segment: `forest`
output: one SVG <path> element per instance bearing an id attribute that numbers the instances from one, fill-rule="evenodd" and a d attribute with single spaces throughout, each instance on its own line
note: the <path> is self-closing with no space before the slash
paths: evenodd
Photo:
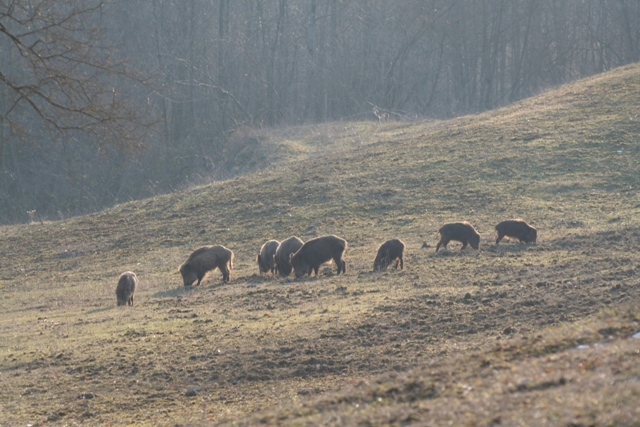
<path id="1" fill-rule="evenodd" d="M 0 201 L 0 224 L 59 219 L 89 213 L 123 202 L 176 191 L 207 182 L 223 180 L 260 166 L 245 160 L 273 129 L 335 121 L 437 120 L 476 113 L 503 106 L 561 84 L 640 60 L 640 3 L 636 0 L 406 0 L 397 3 L 379 0 L 251 0 L 235 2 L 228 0 L 56 0 L 0 0 Z"/>

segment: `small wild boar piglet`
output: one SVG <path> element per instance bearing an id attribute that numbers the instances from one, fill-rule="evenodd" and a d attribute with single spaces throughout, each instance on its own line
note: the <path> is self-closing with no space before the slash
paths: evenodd
<path id="1" fill-rule="evenodd" d="M 384 242 L 379 248 L 374 263 L 373 271 L 386 271 L 387 267 L 394 261 L 396 261 L 395 268 L 397 270 L 399 264 L 401 269 L 403 269 L 403 254 L 405 249 L 405 245 L 400 239 L 391 239 Z"/>
<path id="2" fill-rule="evenodd" d="M 118 306 L 127 305 L 133 305 L 134 295 L 135 289 L 138 282 L 137 276 L 134 272 L 128 271 L 121 274 L 119 279 L 118 284 L 116 288 L 117 304 Z"/>
<path id="3" fill-rule="evenodd" d="M 470 223 L 465 221 L 461 222 L 445 223 L 439 230 L 441 238 L 436 247 L 436 253 L 442 245 L 446 249 L 448 243 L 452 240 L 457 241 L 462 243 L 462 249 L 466 248 L 467 244 L 470 244 L 473 249 L 478 249 L 480 240 L 480 235 Z"/>
<path id="4" fill-rule="evenodd" d="M 328 235 L 309 240 L 294 254 L 291 255 L 291 264 L 297 278 L 301 277 L 306 274 L 311 275 L 312 269 L 317 277 L 319 267 L 323 264 L 333 259 L 337 266 L 337 274 L 346 273 L 346 264 L 343 258 L 344 253 L 347 247 L 347 241 L 334 235 Z"/>
<path id="5" fill-rule="evenodd" d="M 284 277 L 289 276 L 292 270 L 291 260 L 290 262 L 291 255 L 295 253 L 303 246 L 304 242 L 299 238 L 295 236 L 292 236 L 281 242 L 276 251 L 275 258 L 276 268 L 279 275 Z"/>
<path id="6" fill-rule="evenodd" d="M 518 219 L 514 220 L 510 220 L 502 221 L 494 227 L 498 234 L 496 241 L 496 245 L 506 236 L 518 239 L 520 242 L 529 243 L 535 243 L 537 239 L 537 230 L 522 220 Z"/>
<path id="7" fill-rule="evenodd" d="M 276 240 L 269 240 L 262 245 L 260 252 L 257 257 L 257 260 L 260 274 L 271 272 L 273 275 L 277 271 L 275 259 L 276 250 L 281 243 Z"/>
<path id="8" fill-rule="evenodd" d="M 215 246 L 205 246 L 198 249 L 191 254 L 188 258 L 180 267 L 180 272 L 183 278 L 184 286 L 191 286 L 197 280 L 197 285 L 199 285 L 207 272 L 212 271 L 219 268 L 223 276 L 223 281 L 228 282 L 230 279 L 230 272 L 233 268 L 233 261 L 234 255 L 232 251 L 222 246 L 217 245 Z"/>

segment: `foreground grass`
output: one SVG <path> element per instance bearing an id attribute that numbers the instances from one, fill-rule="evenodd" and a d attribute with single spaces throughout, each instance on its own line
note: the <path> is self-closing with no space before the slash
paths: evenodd
<path id="1" fill-rule="evenodd" d="M 518 425 L 637 425 L 638 369 L 638 308 L 640 300 L 640 200 L 638 189 L 640 67 L 631 65 L 489 113 L 444 122 L 331 125 L 275 131 L 268 135 L 272 167 L 237 179 L 124 205 L 96 214 L 58 222 L 0 228 L 0 408 L 0 425 L 138 424 L 143 425 L 287 424 L 294 425 L 393 424 Z M 304 240 L 331 232 L 348 240 L 347 275 L 335 276 L 328 265 L 319 277 L 300 281 L 256 276 L 255 256 L 263 241 L 297 235 Z M 183 290 L 177 268 L 191 251 L 204 244 L 223 244 L 236 252 L 232 283 L 221 285 L 216 271 L 199 288 Z M 472 222 L 483 236 L 480 250 L 434 252 L 437 228 L 444 222 L 463 219 Z M 511 217 L 522 217 L 540 230 L 537 246 L 509 242 L 492 245 L 494 224 Z M 377 245 L 394 236 L 408 243 L 404 271 L 375 274 L 370 272 Z M 133 269 L 142 281 L 133 308 L 115 307 L 114 289 L 120 272 Z"/>
<path id="2" fill-rule="evenodd" d="M 232 425 L 405 425 L 409 424 L 432 425 L 501 425 L 518 426 L 541 425 L 597 425 L 634 426 L 640 418 L 640 410 L 635 404 L 640 396 L 640 385 L 638 381 L 640 353 L 637 339 L 628 337 L 638 328 L 638 314 L 635 310 L 602 314 L 594 319 L 560 327 L 546 328 L 542 333 L 528 334 L 457 354 L 433 357 L 420 367 L 404 372 L 393 372 L 360 382 L 339 392 L 316 398 L 297 406 L 285 406 L 278 410 L 261 414 Z"/>

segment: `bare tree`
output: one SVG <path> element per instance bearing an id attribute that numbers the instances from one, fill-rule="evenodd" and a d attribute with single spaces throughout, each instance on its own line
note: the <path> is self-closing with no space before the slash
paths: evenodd
<path id="1" fill-rule="evenodd" d="M 9 127 L 9 135 L 19 135 L 26 142 L 34 141 L 29 136 L 34 129 L 50 131 L 53 140 L 63 142 L 69 139 L 90 136 L 86 140 L 96 145 L 115 146 L 122 149 L 139 148 L 143 141 L 141 134 L 145 127 L 140 105 L 133 106 L 130 99 L 120 93 L 119 86 L 123 80 L 143 82 L 142 77 L 128 69 L 123 61 L 115 58 L 112 50 L 100 33 L 100 19 L 104 4 L 104 0 L 74 0 L 40 1 L 2 0 L 0 4 L 0 41 L 3 60 L 0 64 L 0 84 L 3 96 L 0 106 L 0 125 Z"/>
<path id="2" fill-rule="evenodd" d="M 141 87 L 140 93 L 148 93 L 142 74 L 128 69 L 123 59 L 116 57 L 111 35 L 102 32 L 106 0 L 0 0 L 0 130 L 0 203 L 3 207 L 1 214 L 3 222 L 25 219 L 27 211 L 50 217 L 59 211 L 75 213 L 88 212 L 103 206 L 106 199 L 112 200 L 125 174 L 121 153 L 137 151 L 144 145 L 146 132 L 151 124 L 145 113 L 146 108 L 145 97 L 131 98 L 135 86 Z M 96 158 L 98 152 L 102 160 L 114 159 L 114 164 L 108 161 L 88 163 Z"/>

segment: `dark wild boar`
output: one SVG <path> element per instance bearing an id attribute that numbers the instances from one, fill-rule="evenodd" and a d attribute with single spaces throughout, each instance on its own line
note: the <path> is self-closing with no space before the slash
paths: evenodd
<path id="1" fill-rule="evenodd" d="M 130 271 L 122 273 L 119 279 L 118 284 L 116 288 L 117 304 L 118 306 L 127 305 L 133 305 L 135 289 L 138 283 L 138 280 L 136 274 Z"/>
<path id="2" fill-rule="evenodd" d="M 337 274 L 346 273 L 346 262 L 342 259 L 347 246 L 347 241 L 334 235 L 328 235 L 309 240 L 294 254 L 291 255 L 291 264 L 297 278 L 301 277 L 306 274 L 311 275 L 312 269 L 317 277 L 319 266 L 333 259 L 337 266 Z"/>
<path id="3" fill-rule="evenodd" d="M 445 223 L 439 230 L 441 238 L 436 247 L 436 253 L 442 245 L 447 250 L 447 244 L 452 240 L 457 241 L 462 243 L 462 247 L 461 250 L 466 248 L 467 244 L 470 244 L 473 249 L 478 249 L 480 240 L 480 235 L 469 222 L 464 221 L 464 222 Z"/>
<path id="4" fill-rule="evenodd" d="M 298 251 L 303 246 L 304 242 L 296 236 L 292 236 L 281 242 L 276 251 L 275 258 L 277 272 L 284 277 L 288 276 L 292 270 L 292 266 L 290 260 L 290 256 Z"/>
<path id="5" fill-rule="evenodd" d="M 232 251 L 222 246 L 217 245 L 215 246 L 205 246 L 198 249 L 191 254 L 188 258 L 180 267 L 180 272 L 183 278 L 184 286 L 191 286 L 197 280 L 197 285 L 199 285 L 207 272 L 212 271 L 219 268 L 223 276 L 223 281 L 228 282 L 230 279 L 230 272 L 233 268 L 233 261 L 234 255 Z"/>
<path id="6" fill-rule="evenodd" d="M 397 270 L 399 264 L 401 269 L 403 269 L 403 253 L 405 249 L 405 245 L 400 239 L 391 239 L 384 242 L 379 248 L 374 263 L 373 271 L 386 271 L 387 267 L 394 261 L 396 261 L 395 268 Z"/>
<path id="7" fill-rule="evenodd" d="M 506 236 L 516 238 L 521 242 L 528 243 L 535 243 L 537 239 L 537 230 L 529 225 L 525 221 L 518 219 L 515 220 L 508 220 L 500 222 L 500 223 L 494 227 L 498 234 L 496 241 L 496 245 Z"/>
<path id="8" fill-rule="evenodd" d="M 257 260 L 260 274 L 271 272 L 272 274 L 276 274 L 276 268 L 275 257 L 276 251 L 281 242 L 274 240 L 269 240 L 262 245 L 260 252 L 257 257 Z"/>

